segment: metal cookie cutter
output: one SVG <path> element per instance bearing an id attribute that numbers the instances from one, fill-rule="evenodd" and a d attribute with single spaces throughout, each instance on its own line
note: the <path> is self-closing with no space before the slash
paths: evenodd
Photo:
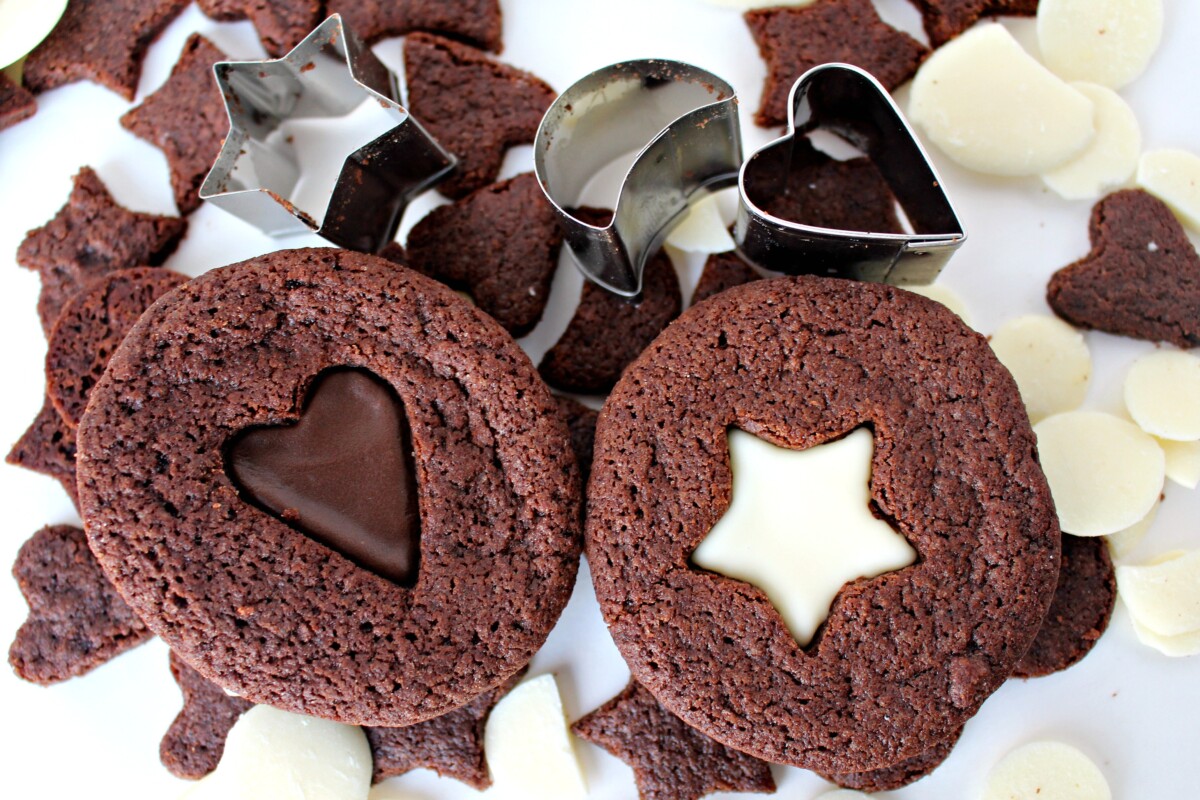
<path id="1" fill-rule="evenodd" d="M 743 156 L 736 95 L 729 83 L 700 68 L 680 62 L 647 59 L 620 63 L 595 71 L 562 93 L 542 120 L 534 144 L 535 174 L 564 227 L 565 239 L 581 271 L 594 282 L 619 295 L 633 298 L 641 292 L 643 267 L 690 205 L 715 189 L 733 185 Z M 635 150 L 637 155 L 622 184 L 613 217 L 607 225 L 591 225 L 572 212 L 586 184 L 601 167 Z"/>
<path id="2" fill-rule="evenodd" d="M 733 236 L 742 255 L 764 269 L 791 274 L 818 274 L 903 285 L 932 283 L 955 250 L 966 240 L 965 232 L 928 157 L 887 91 L 867 72 L 846 64 L 823 64 L 804 73 L 791 90 L 788 134 L 763 147 L 746 161 L 739 176 L 739 208 Z M 914 233 L 846 231 L 817 227 L 773 216 L 762 208 L 766 199 L 784 190 L 791 169 L 794 140 L 818 128 L 832 131 L 865 153 L 880 171 L 909 220 Z"/>
<path id="3" fill-rule="evenodd" d="M 216 63 L 213 70 L 229 116 L 230 130 L 213 167 L 200 188 L 200 196 L 272 235 L 313 232 L 336 244 L 364 252 L 377 252 L 393 239 L 408 200 L 449 173 L 457 161 L 402 107 L 396 78 L 344 24 L 337 14 L 329 17 L 284 57 L 276 60 Z M 368 100 L 374 100 L 396 119 L 397 125 L 346 157 L 326 209 L 317 215 L 298 208 L 289 201 L 301 174 L 290 144 L 277 129 L 287 119 L 345 116 Z"/>

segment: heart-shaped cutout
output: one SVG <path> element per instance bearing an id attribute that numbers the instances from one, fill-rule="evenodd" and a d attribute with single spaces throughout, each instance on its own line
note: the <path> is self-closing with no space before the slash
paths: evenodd
<path id="1" fill-rule="evenodd" d="M 1057 315 L 1074 325 L 1152 341 L 1168 341 L 1183 349 L 1200 346 L 1200 258 L 1177 219 L 1163 202 L 1142 190 L 1123 190 L 1107 196 L 1094 206 L 1089 226 L 1092 249 L 1086 257 L 1055 272 L 1047 289 L 1047 301 Z"/>
<path id="2" fill-rule="evenodd" d="M 896 284 L 932 283 L 952 253 L 965 241 L 965 233 L 932 165 L 913 132 L 883 86 L 864 70 L 845 64 L 826 64 L 805 72 L 791 89 L 788 133 L 757 151 L 743 164 L 739 178 L 739 210 L 734 234 L 740 253 L 764 269 L 791 274 L 816 274 Z M 814 130 L 832 131 L 863 152 L 883 176 L 911 224 L 913 232 L 839 230 L 771 215 L 771 198 L 783 192 L 793 169 L 802 165 L 810 149 L 805 137 Z"/>
<path id="3" fill-rule="evenodd" d="M 240 432 L 226 447 L 226 468 L 244 498 L 301 532 L 381 576 L 401 585 L 415 585 L 419 555 L 420 519 L 410 432 L 402 403 L 390 386 L 370 373 L 355 369 L 340 369 L 319 375 L 310 389 L 302 414 L 296 424 L 254 427 Z"/>

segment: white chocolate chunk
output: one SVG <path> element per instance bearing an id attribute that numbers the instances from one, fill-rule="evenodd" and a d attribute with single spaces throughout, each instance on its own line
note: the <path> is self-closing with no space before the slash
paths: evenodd
<path id="1" fill-rule="evenodd" d="M 1128 565 L 1119 566 L 1116 571 L 1119 594 L 1135 620 L 1151 632 L 1164 636 L 1177 636 L 1200 631 L 1200 550 L 1169 552 L 1147 564 L 1138 566 Z"/>
<path id="2" fill-rule="evenodd" d="M 1068 80 L 1085 80 L 1116 89 L 1128 84 L 1144 71 L 1160 42 L 1163 25 L 1162 0 L 1041 0 L 1037 12 L 1037 32 L 1042 59 L 1049 68 Z"/>
<path id="3" fill-rule="evenodd" d="M 989 773 L 981 800 L 1111 800 L 1112 795 L 1106 780 L 1094 762 L 1077 749 L 1059 742 L 1043 741 L 1027 744 L 1009 753 Z"/>
<path id="4" fill-rule="evenodd" d="M 972 318 L 963 299 L 956 293 L 940 282 L 926 285 L 916 285 L 902 287 L 909 291 L 918 294 L 941 304 L 957 315 L 966 324 L 973 327 Z"/>
<path id="5" fill-rule="evenodd" d="M 291 713 L 260 705 L 251 709 L 241 716 L 230 731 L 221 760 L 216 770 L 182 795 L 189 800 L 328 800 L 366 800 L 371 783 L 373 760 L 369 744 L 361 728 Z"/>
<path id="6" fill-rule="evenodd" d="M 1098 84 L 1075 81 L 1072 86 L 1090 99 L 1095 107 L 1094 121 L 1096 136 L 1088 146 L 1075 158 L 1042 175 L 1043 183 L 1065 199 L 1094 199 L 1125 183 L 1134 175 L 1141 149 L 1141 134 L 1137 119 L 1129 105 L 1112 90 Z"/>
<path id="7" fill-rule="evenodd" d="M 1185 225 L 1200 233 L 1200 156 L 1184 150 L 1174 149 L 1161 149 L 1144 153 L 1139 161 L 1136 179 L 1137 184 L 1166 203 Z"/>
<path id="8" fill-rule="evenodd" d="M 1121 559 L 1129 555 L 1145 537 L 1157 516 L 1161 503 L 1161 494 L 1159 499 L 1148 514 L 1136 523 L 1126 528 L 1106 536 L 1111 556 L 1115 559 Z"/>
<path id="9" fill-rule="evenodd" d="M 1083 402 L 1091 379 L 1092 359 L 1083 335 L 1062 320 L 1048 315 L 1028 315 L 1013 319 L 1003 324 L 990 339 L 991 348 L 1015 379 L 1031 420 L 1036 422 L 1054 414 L 1077 409 Z"/>
<path id="10" fill-rule="evenodd" d="M 692 561 L 702 568 L 753 584 L 765 593 L 796 640 L 806 646 L 827 616 L 835 596 L 847 582 L 897 570 L 914 562 L 917 554 L 902 535 L 870 512 L 870 473 L 875 440 L 870 430 L 862 427 L 837 441 L 800 451 L 778 447 L 741 430 L 730 430 L 728 437 L 732 475 L 732 498 L 729 508 L 693 553 Z"/>
<path id="11" fill-rule="evenodd" d="M 667 245 L 687 252 L 714 253 L 726 252 L 735 249 L 735 244 L 720 211 L 718 194 L 711 194 L 698 202 L 690 208 L 682 221 L 671 231 L 666 240 Z"/>
<path id="12" fill-rule="evenodd" d="M 1186 657 L 1200 654 L 1200 631 L 1170 636 L 1165 636 L 1154 632 L 1139 623 L 1136 618 L 1131 618 L 1135 634 L 1142 643 L 1170 657 Z"/>
<path id="13" fill-rule="evenodd" d="M 1165 453 L 1165 470 L 1167 478 L 1180 485 L 1190 489 L 1195 489 L 1200 483 L 1200 441 L 1182 442 L 1159 439 L 1158 443 Z"/>
<path id="14" fill-rule="evenodd" d="M 546 674 L 522 683 L 499 701 L 490 714 L 485 728 L 485 750 L 494 784 L 491 794 L 506 798 L 521 798 L 525 800 L 583 800 L 588 793 L 572 744 L 554 675 Z"/>
<path id="15" fill-rule="evenodd" d="M 986 24 L 976 27 L 935 51 L 920 68 L 912 85 L 908 116 L 951 158 L 965 167 L 989 174 L 1018 176 L 1042 174 L 1079 155 L 1095 136 L 1093 102 L 1034 60 L 1000 24 Z"/>
<path id="16" fill-rule="evenodd" d="M 26 55 L 48 36 L 60 19 L 67 5 L 67 0 L 0 0 L 0 68 L 9 66 Z"/>
<path id="17" fill-rule="evenodd" d="M 1035 426 L 1041 462 L 1053 496 L 1063 531 L 1082 536 L 1106 535 L 1127 528 L 1146 516 L 1161 494 L 1165 475 L 1165 457 L 1155 440 L 1136 426 L 1112 415 L 1098 412 L 1071 411 L 1046 418 Z"/>
<path id="18" fill-rule="evenodd" d="M 1129 370 L 1123 387 L 1126 406 L 1135 422 L 1147 432 L 1158 438 L 1179 441 L 1200 441 L 1200 359 L 1185 352 L 1162 350 L 1139 358 Z"/>

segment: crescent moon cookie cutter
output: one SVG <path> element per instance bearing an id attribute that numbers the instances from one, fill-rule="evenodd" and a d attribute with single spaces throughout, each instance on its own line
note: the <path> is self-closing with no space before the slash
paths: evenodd
<path id="1" fill-rule="evenodd" d="M 365 252 L 377 252 L 393 240 L 408 201 L 452 172 L 457 162 L 401 104 L 398 79 L 334 13 L 284 56 L 273 60 L 219 62 L 212 68 L 228 114 L 230 129 L 218 157 L 200 189 L 199 196 L 273 236 L 312 232 L 337 245 Z M 287 120 L 347 116 L 368 101 L 376 101 L 397 124 L 346 156 L 325 208 L 315 213 L 297 207 L 291 200 L 302 175 L 292 144 L 279 128 Z"/>
<path id="2" fill-rule="evenodd" d="M 594 71 L 564 91 L 545 113 L 534 141 L 534 172 L 563 227 L 565 241 L 580 270 L 593 282 L 618 295 L 634 299 L 641 293 L 644 264 L 657 252 L 672 227 L 682 219 L 689 206 L 715 190 L 734 185 L 743 158 L 737 96 L 731 84 L 700 67 L 670 60 L 644 59 L 618 63 Z M 605 166 L 632 152 L 637 153 L 623 180 L 611 219 L 605 224 L 592 224 L 573 212 L 589 180 Z"/>
<path id="3" fill-rule="evenodd" d="M 928 156 L 891 96 L 873 76 L 858 67 L 834 62 L 809 69 L 792 85 L 787 134 L 758 150 L 742 165 L 738 180 L 739 202 L 733 237 L 740 255 L 765 270 L 790 274 L 813 274 L 903 285 L 930 284 L 936 277 L 967 236 Z M 793 146 L 798 139 L 819 128 L 836 134 L 870 158 L 892 191 L 913 232 L 849 231 L 818 227 L 774 216 L 764 209 L 765 200 L 783 190 L 792 167 Z"/>

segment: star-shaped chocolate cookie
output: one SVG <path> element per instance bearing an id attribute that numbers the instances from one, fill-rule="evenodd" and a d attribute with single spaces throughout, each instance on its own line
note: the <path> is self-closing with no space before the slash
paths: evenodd
<path id="1" fill-rule="evenodd" d="M 479 696 L 463 707 L 422 723 L 402 728 L 364 727 L 374 758 L 373 783 L 419 768 L 432 769 L 440 775 L 458 780 L 480 791 L 492 785 L 483 747 L 484 728 L 488 715 L 499 700 L 518 683 L 524 670 L 500 686 Z"/>
<path id="2" fill-rule="evenodd" d="M 495 318 L 516 338 L 529 332 L 542 317 L 564 237 L 556 216 L 532 173 L 524 174 L 483 188 L 452 205 L 437 207 L 414 226 L 407 239 L 407 265 L 456 289 L 468 292 L 480 308 Z"/>
<path id="3" fill-rule="evenodd" d="M 557 95 L 550 86 L 532 74 L 495 61 L 478 49 L 437 36 L 417 32 L 405 40 L 404 53 L 409 109 L 443 146 L 459 158 L 458 168 L 451 178 L 438 185 L 439 191 L 452 198 L 460 198 L 495 181 L 501 167 L 505 151 L 511 146 L 532 143 L 543 115 Z"/>
<path id="4" fill-rule="evenodd" d="M 21 549 L 13 568 L 13 574 L 30 608 L 29 617 L 18 631 L 9 652 L 9 661 L 18 676 L 28 681 L 46 685 L 84 674 L 123 652 L 149 639 L 152 634 L 126 604 L 104 574 L 89 547 L 83 529 L 61 525 L 40 529 Z"/>
<path id="5" fill-rule="evenodd" d="M 77 491 L 75 459 L 76 453 L 76 441 L 74 429 L 68 426 L 47 395 L 39 412 L 27 430 L 14 445 L 6 457 L 6 462 L 53 478 L 61 484 L 77 509 L 79 504 Z"/>
<path id="6" fill-rule="evenodd" d="M 399 36 L 418 31 L 431 32 L 462 40 L 489 51 L 500 52 L 502 45 L 502 13 L 498 0 L 352 0 L 331 0 L 326 5 L 327 13 L 340 13 L 349 29 L 369 43 L 373 43 L 387 37 Z"/>
<path id="7" fill-rule="evenodd" d="M 793 84 L 807 69 L 829 62 L 844 62 L 863 68 L 876 77 L 889 92 L 910 78 L 929 51 L 920 42 L 884 23 L 869 0 L 819 0 L 809 6 L 758 9 L 746 12 L 745 19 L 768 67 L 768 75 L 755 121 L 765 127 L 786 124 L 788 117 L 788 99 Z"/>
<path id="8" fill-rule="evenodd" d="M 575 723 L 572 728 L 575 734 L 609 751 L 632 767 L 641 800 L 695 800 L 716 791 L 771 793 L 776 787 L 768 763 L 726 747 L 688 726 L 660 705 L 650 692 L 632 679 L 622 693 Z"/>
<path id="9" fill-rule="evenodd" d="M 0 130 L 4 130 L 33 115 L 37 108 L 35 99 L 32 93 L 12 80 L 4 73 L 0 72 Z"/>
<path id="10" fill-rule="evenodd" d="M 254 705 L 248 701 L 228 694 L 191 668 L 172 651 L 169 662 L 171 672 L 183 696 L 183 707 L 160 742 L 160 760 L 167 769 L 178 777 L 189 779 L 199 779 L 216 769 L 224 750 L 225 739 L 239 716 Z"/>
<path id="11" fill-rule="evenodd" d="M 181 214 L 189 213 L 200 205 L 199 188 L 220 150 L 222 141 L 228 128 L 228 122 L 221 96 L 213 77 L 212 65 L 229 57 L 203 36 L 194 33 L 184 45 L 181 56 L 164 84 L 121 118 L 121 125 L 162 150 L 168 161 L 175 202 Z"/>
<path id="12" fill-rule="evenodd" d="M 1155 197 L 1141 190 L 1123 190 L 1104 197 L 1093 209 L 1089 226 L 1092 251 L 1084 258 L 1055 272 L 1047 287 L 1047 301 L 1056 314 L 1073 325 L 1151 341 L 1167 341 L 1185 349 L 1200 346 L 1200 257 L 1170 209 Z"/>
<path id="13" fill-rule="evenodd" d="M 1038 0 L 913 0 L 922 15 L 924 28 L 933 46 L 939 47 L 968 29 L 984 16 L 1009 15 L 1031 16 L 1037 14 Z"/>
<path id="14" fill-rule="evenodd" d="M 16 259 L 22 266 L 40 272 L 42 284 L 38 308 L 44 331 L 48 334 L 66 301 L 91 281 L 115 270 L 141 265 L 159 265 L 174 250 L 188 227 L 185 219 L 132 212 L 117 204 L 92 168 L 85 167 L 75 176 L 73 189 L 68 202 L 49 223 L 28 233 L 18 250 Z"/>
<path id="15" fill-rule="evenodd" d="M 222 21 L 251 20 L 267 53 L 274 58 L 284 55 L 310 32 L 322 19 L 322 9 L 320 0 L 198 0 L 199 7 L 210 18 Z"/>
<path id="16" fill-rule="evenodd" d="M 185 0 L 71 0 L 59 22 L 48 37 L 31 52 L 24 63 L 23 79 L 25 86 L 37 94 L 77 80 L 90 80 L 106 86 L 132 102 L 135 95 L 146 50 L 189 3 Z"/>

